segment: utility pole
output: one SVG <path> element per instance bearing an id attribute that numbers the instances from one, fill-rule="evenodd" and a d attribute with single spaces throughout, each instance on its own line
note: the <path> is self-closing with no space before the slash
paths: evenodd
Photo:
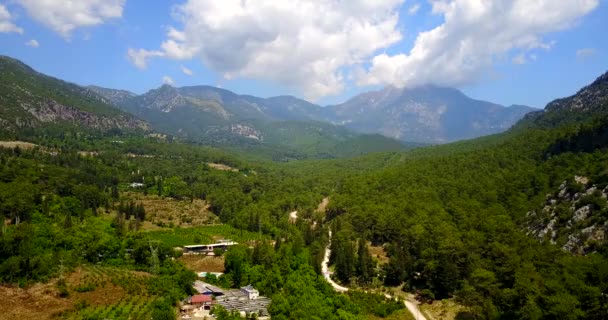
<path id="1" fill-rule="evenodd" d="M 160 241 L 149 240 L 149 244 L 151 255 L 151 273 L 156 274 L 158 273 L 159 269 L 159 265 L 160 263 L 158 255 L 158 249 L 159 243 Z"/>

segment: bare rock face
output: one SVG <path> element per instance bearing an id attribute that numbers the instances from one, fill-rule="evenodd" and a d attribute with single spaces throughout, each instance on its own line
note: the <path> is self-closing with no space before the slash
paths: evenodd
<path id="1" fill-rule="evenodd" d="M 148 125 L 144 122 L 128 115 L 104 116 L 60 104 L 52 100 L 46 100 L 39 103 L 38 108 L 31 108 L 27 109 L 29 113 L 33 115 L 37 120 L 43 123 L 49 123 L 63 121 L 80 124 L 93 129 L 109 129 L 113 128 L 126 129 L 138 129 L 149 130 Z"/>
<path id="2" fill-rule="evenodd" d="M 0 110 L 2 129 L 9 131 L 16 131 L 26 128 L 35 128 L 51 123 L 68 123 L 85 128 L 102 130 L 117 129 L 139 129 L 148 130 L 148 124 L 135 117 L 116 108 L 109 99 L 104 98 L 93 90 L 39 73 L 23 63 L 10 57 L 0 56 L 0 85 L 2 89 L 0 93 Z M 123 92 L 113 97 L 113 99 L 128 98 L 129 92 Z"/>
<path id="3" fill-rule="evenodd" d="M 575 176 L 572 180 L 563 182 L 554 194 L 548 194 L 542 207 L 529 212 L 526 216 L 527 222 L 527 234 L 536 238 L 540 241 L 548 241 L 553 244 L 559 245 L 564 250 L 576 254 L 583 255 L 592 252 L 596 247 L 608 241 L 606 237 L 608 233 L 608 221 L 602 213 L 608 206 L 608 186 L 602 186 L 590 185 L 590 178 L 583 176 Z"/>
<path id="4" fill-rule="evenodd" d="M 576 223 L 576 222 L 580 222 L 586 220 L 589 216 L 591 212 L 591 205 L 587 205 L 585 206 L 584 206 L 575 211 L 573 217 L 572 216 L 572 221 Z"/>

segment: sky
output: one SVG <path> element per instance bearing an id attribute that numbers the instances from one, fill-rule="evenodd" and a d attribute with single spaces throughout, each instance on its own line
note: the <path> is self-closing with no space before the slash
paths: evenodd
<path id="1" fill-rule="evenodd" d="M 137 0 L 0 0 L 0 53 L 19 59 L 42 73 L 83 85 L 94 85 L 127 90 L 140 94 L 166 83 L 176 86 L 209 85 L 221 87 L 239 93 L 264 97 L 290 94 L 324 105 L 342 102 L 359 93 L 388 86 L 413 87 L 429 84 L 459 88 L 472 97 L 506 105 L 521 104 L 542 108 L 553 99 L 570 95 L 608 70 L 608 1 L 596 0 L 292 0 L 201 0 L 159 1 Z"/>

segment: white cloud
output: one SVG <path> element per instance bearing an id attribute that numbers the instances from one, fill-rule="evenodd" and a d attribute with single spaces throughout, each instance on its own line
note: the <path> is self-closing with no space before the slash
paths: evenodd
<path id="1" fill-rule="evenodd" d="M 584 48 L 577 50 L 576 53 L 577 58 L 581 59 L 585 59 L 593 56 L 596 54 L 596 50 L 593 48 Z"/>
<path id="2" fill-rule="evenodd" d="M 73 30 L 82 27 L 88 27 L 102 24 L 108 20 L 122 17 L 122 13 L 125 0 L 73 0 L 69 1 L 59 0 L 17 0 L 26 10 L 29 16 L 50 28 L 65 38 L 69 38 Z"/>
<path id="3" fill-rule="evenodd" d="M 421 6 L 421 5 L 417 3 L 413 5 L 408 9 L 408 14 L 413 16 L 414 15 L 418 12 Z"/>
<path id="4" fill-rule="evenodd" d="M 419 34 L 410 52 L 392 55 L 380 54 L 374 57 L 370 69 L 359 74 L 358 85 L 381 84 L 392 84 L 400 87 L 421 85 L 430 83 L 449 86 L 456 86 L 476 81 L 483 76 L 496 60 L 513 51 L 527 53 L 534 49 L 542 49 L 549 50 L 554 42 L 545 43 L 542 35 L 571 27 L 583 16 L 598 6 L 599 0 L 562 0 L 558 1 L 502 0 L 489 1 L 473 0 L 431 0 L 433 14 L 443 15 L 444 22 L 433 29 Z"/>
<path id="5" fill-rule="evenodd" d="M 184 74 L 189 75 L 193 75 L 193 71 L 182 65 L 181 68 L 181 70 Z"/>
<path id="6" fill-rule="evenodd" d="M 34 39 L 32 39 L 28 41 L 24 44 L 27 46 L 35 48 L 38 48 L 40 45 L 38 41 Z"/>
<path id="7" fill-rule="evenodd" d="M 518 65 L 522 65 L 526 63 L 527 61 L 525 54 L 521 53 L 512 58 L 512 63 Z"/>
<path id="8" fill-rule="evenodd" d="M 162 79 L 163 84 L 172 85 L 174 85 L 175 82 L 174 81 L 170 76 L 166 76 L 166 74 Z"/>
<path id="9" fill-rule="evenodd" d="M 2 4 L 0 4 L 0 33 L 11 33 L 13 32 L 21 34 L 23 33 L 23 29 L 19 27 L 13 23 L 13 18 L 11 14 L 6 7 Z"/>
<path id="10" fill-rule="evenodd" d="M 143 49 L 135 49 L 129 48 L 127 54 L 129 59 L 137 68 L 141 69 L 145 69 L 147 66 L 147 62 L 148 58 L 153 57 L 160 57 L 165 56 L 164 52 L 160 51 L 150 51 Z"/>
<path id="11" fill-rule="evenodd" d="M 365 62 L 379 50 L 386 48 L 400 41 L 402 37 L 397 27 L 398 11 L 404 0 L 353 0 L 345 1 L 311 0 L 293 0 L 289 1 L 261 0 L 252 1 L 234 0 L 211 1 L 203 0 L 187 0 L 184 4 L 174 7 L 174 16 L 181 28 L 169 27 L 166 40 L 162 43 L 160 51 L 134 50 L 128 54 L 139 68 L 145 67 L 147 58 L 154 56 L 163 56 L 173 59 L 188 59 L 199 58 L 210 68 L 222 74 L 225 79 L 241 77 L 267 80 L 300 90 L 306 96 L 312 99 L 341 92 L 344 88 L 345 68 Z"/>

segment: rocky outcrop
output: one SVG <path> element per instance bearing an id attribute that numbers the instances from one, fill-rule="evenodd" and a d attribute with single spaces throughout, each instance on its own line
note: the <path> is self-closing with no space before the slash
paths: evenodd
<path id="1" fill-rule="evenodd" d="M 26 110 L 33 115 L 36 120 L 43 123 L 51 123 L 64 121 L 81 125 L 94 129 L 100 129 L 105 130 L 114 128 L 123 129 L 140 129 L 149 130 L 147 123 L 129 115 L 125 114 L 105 116 L 81 110 L 74 107 L 66 106 L 58 103 L 52 100 L 45 100 L 40 102 L 37 107 L 31 107 Z"/>
<path id="2" fill-rule="evenodd" d="M 563 250 L 576 254 L 587 254 L 594 251 L 598 246 L 608 242 L 608 216 L 606 212 L 608 205 L 608 187 L 593 185 L 588 177 L 576 176 L 570 181 L 564 181 L 555 193 L 546 195 L 546 200 L 541 209 L 528 212 L 526 225 L 528 234 L 542 241 L 546 241 L 561 246 Z"/>

